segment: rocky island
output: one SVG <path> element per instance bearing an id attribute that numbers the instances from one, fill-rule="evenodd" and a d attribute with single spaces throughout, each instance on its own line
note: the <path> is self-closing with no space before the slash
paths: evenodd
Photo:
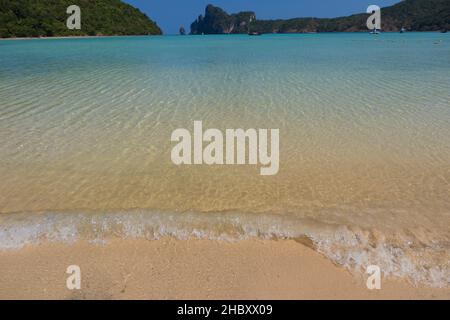
<path id="1" fill-rule="evenodd" d="M 316 18 L 312 17 L 288 19 L 264 20 L 257 20 L 255 12 L 242 12 L 235 14 L 229 14 L 220 8 L 208 4 L 205 10 L 205 14 L 198 17 L 191 25 L 191 34 L 242 34 L 251 32 L 260 33 L 300 33 L 323 32 L 367 32 L 366 22 L 368 17 L 366 13 L 357 14 L 345 17 L 331 18 Z M 450 0 L 405 0 L 399 3 L 389 7 L 382 8 L 382 25 L 383 31 L 399 32 L 402 28 L 407 31 L 437 31 L 450 29 Z"/>

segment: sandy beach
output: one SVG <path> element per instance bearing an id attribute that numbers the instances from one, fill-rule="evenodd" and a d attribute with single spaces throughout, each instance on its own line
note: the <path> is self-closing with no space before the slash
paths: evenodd
<path id="1" fill-rule="evenodd" d="M 86 35 L 82 35 L 80 36 L 51 36 L 29 37 L 19 37 L 1 38 L 0 36 L 0 41 L 11 41 L 32 40 L 48 40 L 69 39 L 92 39 L 105 38 L 126 37 L 147 37 L 152 36 L 154 37 L 156 35 L 98 35 L 92 36 Z"/>
<path id="2" fill-rule="evenodd" d="M 29 246 L 19 250 L 0 252 L 0 299 L 450 299 L 450 289 L 419 288 L 395 279 L 383 280 L 381 290 L 370 291 L 365 286 L 366 279 L 349 273 L 306 246 L 295 241 L 273 241 L 253 240 L 233 242 L 223 242 L 203 240 L 191 240 L 181 241 L 168 238 L 154 241 L 136 240 L 112 240 L 106 245 L 93 245 L 82 241 L 71 245 L 46 243 L 36 246 Z M 69 265 L 79 265 L 81 269 L 81 290 L 70 291 L 66 287 L 66 270 Z"/>
<path id="3" fill-rule="evenodd" d="M 0 43 L 0 98 L 0 298 L 7 299 L 381 299 L 450 299 L 450 220 L 449 183 L 450 133 L 449 56 L 450 44 L 442 33 L 383 34 L 382 38 L 355 33 L 347 34 L 271 35 L 249 39 L 248 35 L 195 37 L 120 37 L 49 41 L 14 41 Z M 180 128 L 194 137 L 187 155 L 212 145 L 207 141 L 196 142 L 196 122 L 202 122 L 203 133 L 215 128 L 221 134 L 230 130 L 279 130 L 279 145 L 276 176 L 261 176 L 261 161 L 238 165 L 176 164 L 171 157 L 178 143 L 170 138 Z M 366 267 L 376 264 L 389 278 L 382 280 L 382 290 L 372 292 L 366 288 Z M 81 291 L 66 289 L 67 268 L 73 264 L 81 267 Z"/>
<path id="4" fill-rule="evenodd" d="M 384 0 L 369 6 L 349 0 L 324 5 L 317 1 L 255 2 L 231 5 L 218 1 L 205 7 L 203 1 L 160 3 L 138 0 L 20 1 L 0 1 L 0 245 L 0 300 L 450 300 L 450 26 L 450 0 Z"/>

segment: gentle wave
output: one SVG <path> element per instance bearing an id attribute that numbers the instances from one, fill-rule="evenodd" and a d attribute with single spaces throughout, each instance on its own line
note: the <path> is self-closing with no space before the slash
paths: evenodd
<path id="1" fill-rule="evenodd" d="M 366 229 L 359 227 L 320 222 L 311 219 L 269 214 L 215 213 L 171 213 L 137 209 L 125 212 L 98 213 L 94 212 L 78 213 L 59 213 L 53 212 L 4 214 L 0 216 L 0 249 L 5 250 L 19 249 L 27 245 L 35 245 L 46 242 L 60 242 L 70 244 L 78 240 L 86 240 L 97 245 L 106 244 L 111 238 L 156 240 L 165 237 L 173 237 L 180 240 L 195 239 L 204 239 L 226 241 L 236 241 L 250 239 L 293 239 L 309 246 L 327 257 L 337 264 L 355 273 L 365 272 L 367 266 L 374 264 L 379 265 L 386 276 L 405 278 L 415 285 L 424 285 L 434 287 L 450 287 L 450 240 L 444 236 L 429 235 L 420 237 L 416 235 L 427 230 L 399 230 L 391 233 L 375 229 Z"/>

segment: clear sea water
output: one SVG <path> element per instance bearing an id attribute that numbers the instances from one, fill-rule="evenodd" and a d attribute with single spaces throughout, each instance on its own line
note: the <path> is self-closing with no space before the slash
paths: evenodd
<path id="1" fill-rule="evenodd" d="M 40 241 L 104 240 L 111 236 L 157 238 L 164 236 L 235 240 L 250 238 L 309 238 L 316 249 L 337 263 L 355 271 L 363 271 L 367 265 L 378 264 L 387 275 L 404 277 L 415 283 L 445 287 L 450 285 L 450 34 L 408 33 L 404 34 L 329 34 L 242 36 L 178 36 L 0 41 L 0 248 L 9 250 Z M 194 120 L 202 120 L 204 128 L 280 128 L 280 172 L 277 176 L 261 177 L 257 166 L 174 166 L 171 161 L 171 132 L 178 128 L 192 129 Z"/>

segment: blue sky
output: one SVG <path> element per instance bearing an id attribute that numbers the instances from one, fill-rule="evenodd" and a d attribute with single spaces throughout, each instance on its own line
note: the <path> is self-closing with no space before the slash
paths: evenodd
<path id="1" fill-rule="evenodd" d="M 184 26 L 189 33 L 189 26 L 199 14 L 203 14 L 205 6 L 210 3 L 220 7 L 231 13 L 247 10 L 255 11 L 258 19 L 283 18 L 291 18 L 312 16 L 317 17 L 335 17 L 364 12 L 370 4 L 375 4 L 381 7 L 388 6 L 400 1 L 398 0 L 123 0 L 126 2 L 140 9 L 157 22 L 165 34 L 173 34 L 178 32 L 180 26 Z"/>

